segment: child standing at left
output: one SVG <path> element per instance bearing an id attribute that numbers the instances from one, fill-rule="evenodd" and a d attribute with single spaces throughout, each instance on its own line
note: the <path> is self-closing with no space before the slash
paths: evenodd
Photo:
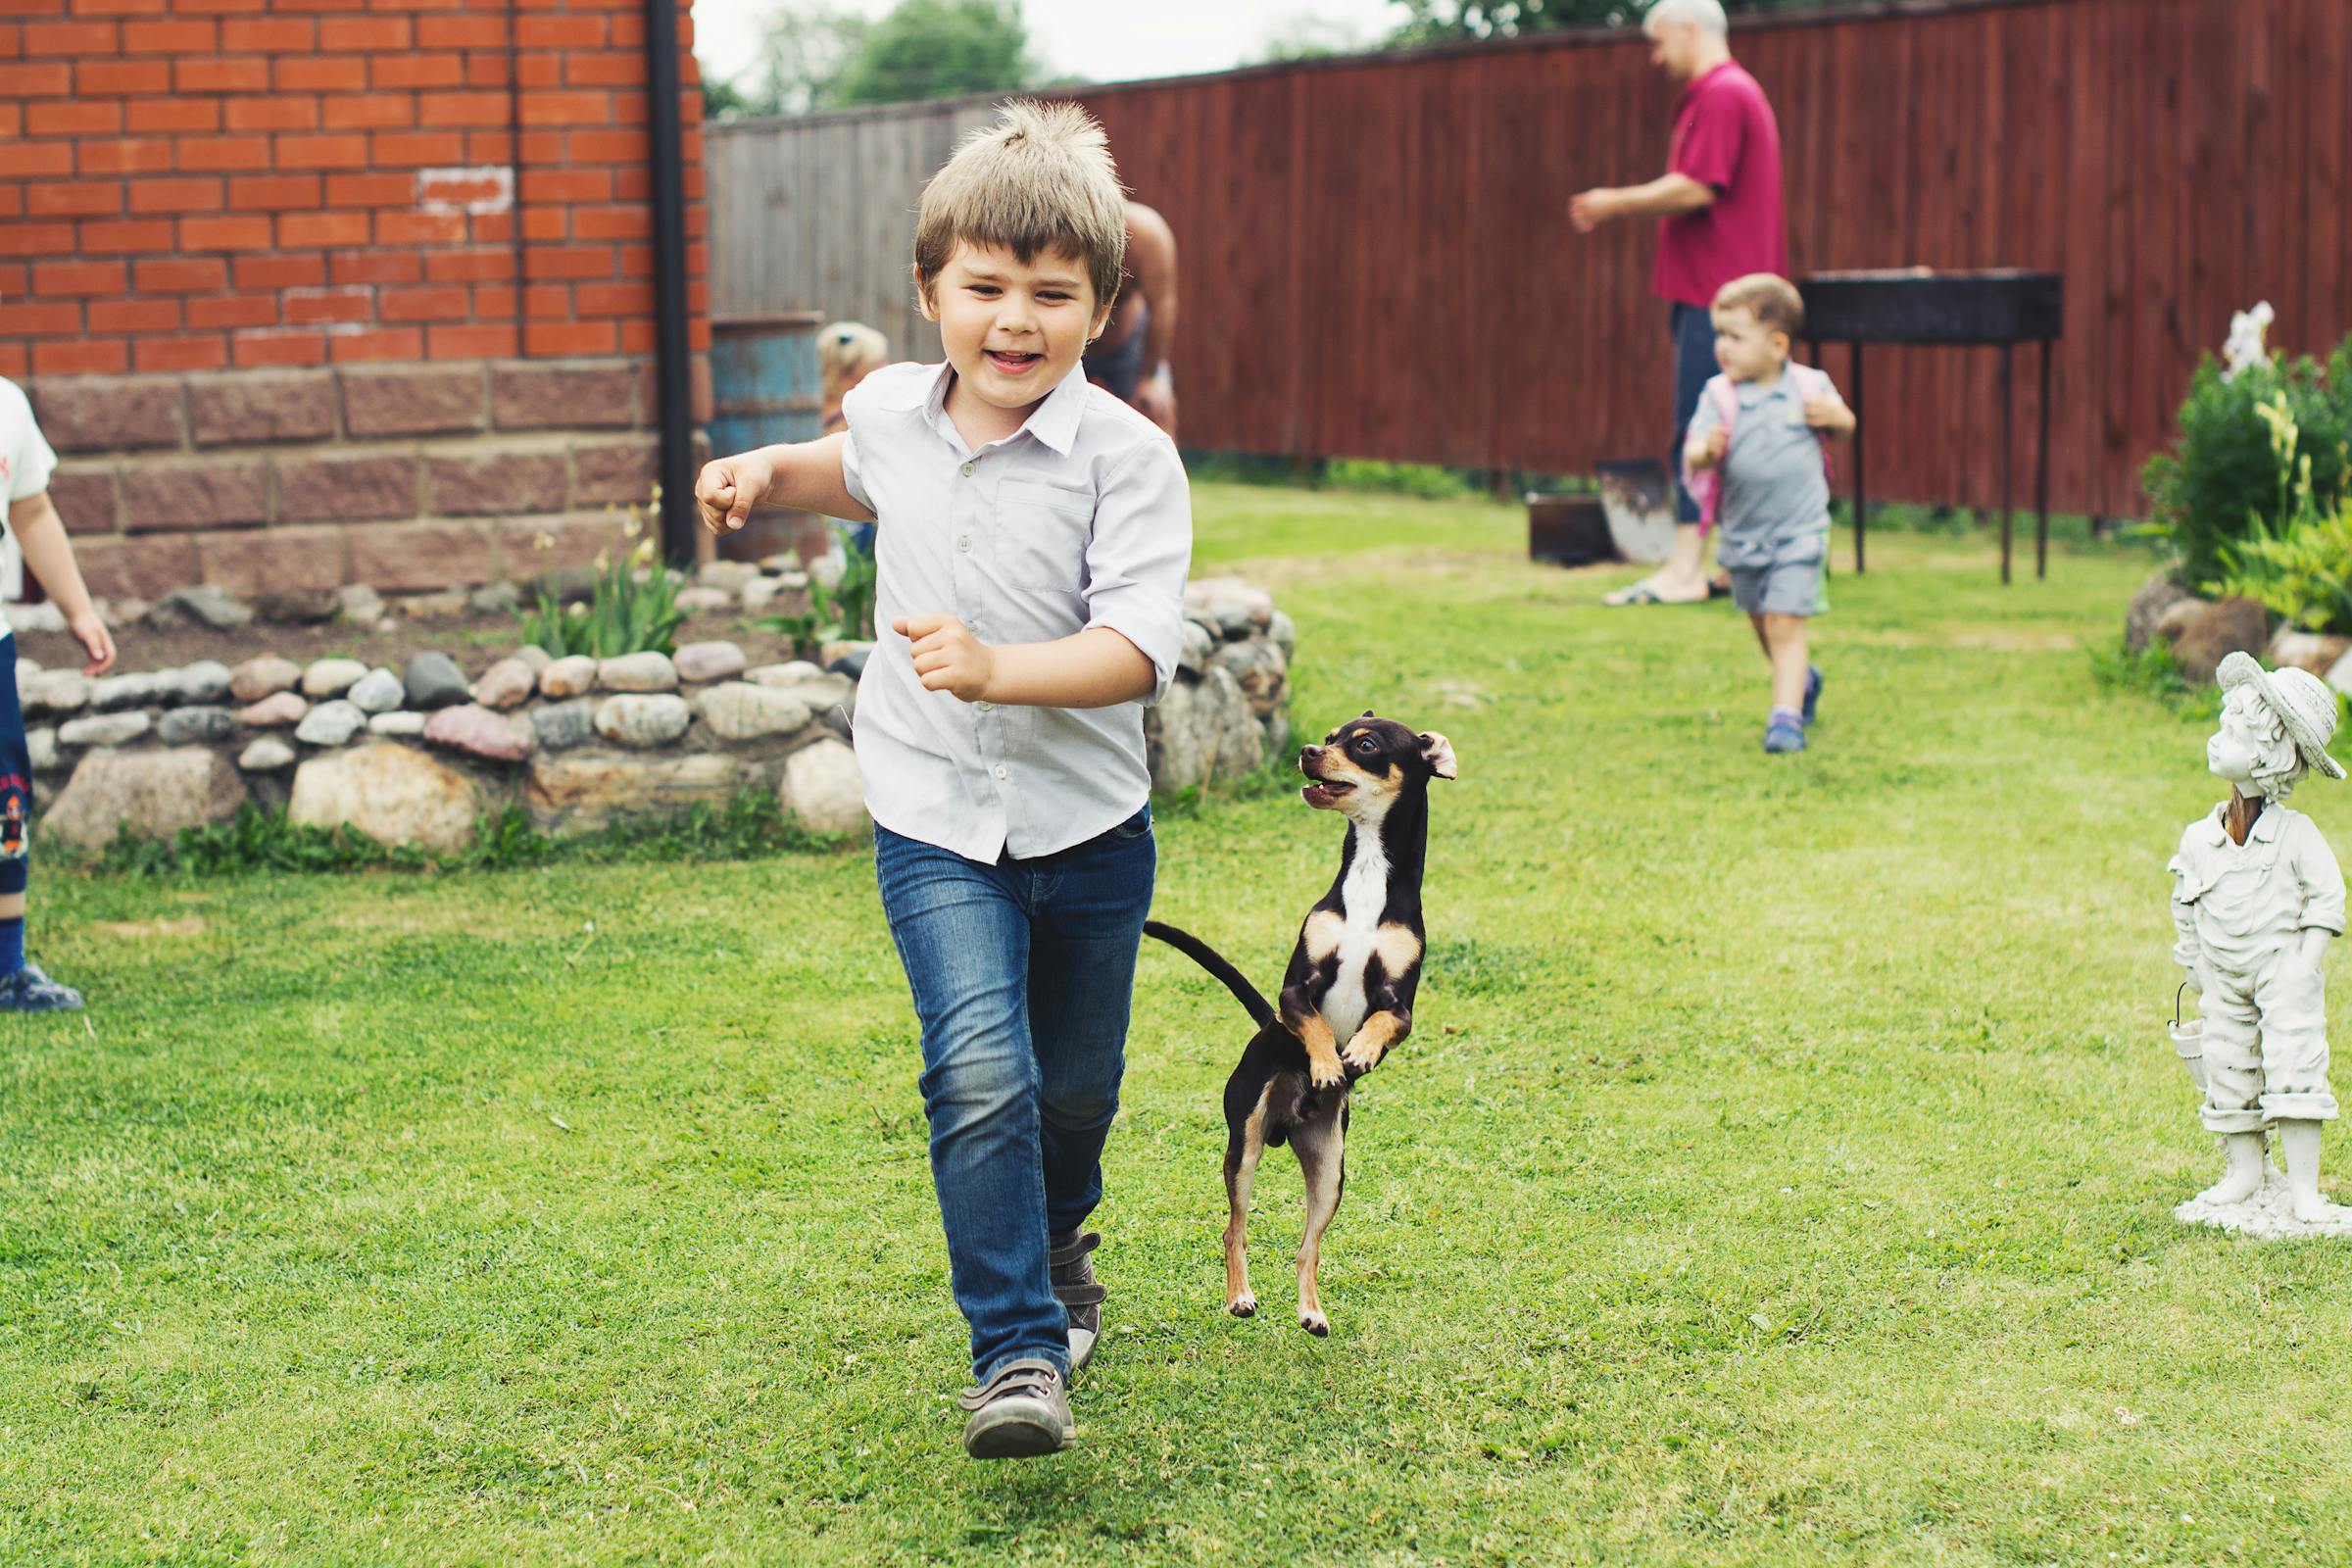
<path id="1" fill-rule="evenodd" d="M 69 630 L 89 656 L 84 674 L 96 676 L 112 668 L 116 656 L 112 637 L 94 609 L 75 563 L 65 528 L 46 490 L 57 460 L 38 428 L 25 394 L 14 383 L 0 377 L 0 490 L 7 498 L 7 524 L 26 566 L 65 615 Z M 18 692 L 16 644 L 10 627 L 0 620 L 0 1011 L 72 1010 L 83 1005 L 79 993 L 51 979 L 24 955 L 29 817 L 33 803 L 30 759 Z"/>

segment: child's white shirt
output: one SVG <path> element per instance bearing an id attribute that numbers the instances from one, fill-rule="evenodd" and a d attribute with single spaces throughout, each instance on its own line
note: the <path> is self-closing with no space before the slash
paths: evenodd
<path id="1" fill-rule="evenodd" d="M 1154 424 L 1073 369 L 1012 436 L 970 450 L 945 412 L 952 367 L 903 364 L 872 372 L 845 399 L 844 479 L 850 494 L 877 515 L 877 642 L 859 683 L 854 734 L 869 813 L 887 829 L 981 861 L 1047 856 L 1094 837 L 1128 819 L 1150 799 L 1140 701 L 1095 710 L 1002 707 L 924 690 L 912 667 L 909 641 L 889 629 L 898 617 L 953 614 L 984 645 L 1043 644 L 1100 626 L 1119 632 L 1152 662 L 1156 703 L 1177 669 L 1192 529 L 1188 483 L 1172 441 Z"/>
<path id="2" fill-rule="evenodd" d="M 15 382 L 0 377 L 0 524 L 4 524 L 8 506 L 42 493 L 48 486 L 58 460 L 40 431 L 25 394 Z M 16 601 L 23 592 L 23 560 L 12 529 L 0 529 L 0 600 Z M 0 617 L 0 636 L 10 635 L 10 626 Z"/>

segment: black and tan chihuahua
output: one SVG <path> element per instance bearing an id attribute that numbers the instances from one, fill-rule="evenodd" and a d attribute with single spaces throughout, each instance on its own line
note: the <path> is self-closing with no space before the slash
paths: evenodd
<path id="1" fill-rule="evenodd" d="M 1457 776 L 1453 749 L 1442 734 L 1422 734 L 1367 711 L 1301 752 L 1302 797 L 1311 808 L 1340 811 L 1349 822 L 1335 882 L 1304 917 L 1276 1007 L 1228 961 L 1193 935 L 1153 921 L 1145 932 L 1184 952 L 1235 993 L 1258 1026 L 1224 1089 L 1229 1141 L 1223 1166 L 1230 1217 L 1224 1236 L 1228 1310 L 1245 1317 L 1257 1310 L 1246 1268 L 1246 1223 L 1254 1172 L 1266 1147 L 1291 1144 L 1304 1176 L 1306 1218 L 1298 1259 L 1299 1323 L 1318 1337 L 1330 1332 L 1317 1288 L 1321 1239 L 1342 1200 L 1350 1084 L 1407 1037 L 1425 949 L 1421 896 L 1428 827 L 1427 784 Z"/>

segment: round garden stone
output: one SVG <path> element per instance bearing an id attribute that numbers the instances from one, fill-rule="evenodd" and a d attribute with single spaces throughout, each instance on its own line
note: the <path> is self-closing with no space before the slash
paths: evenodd
<path id="1" fill-rule="evenodd" d="M 485 803 L 482 786 L 438 759 L 407 746 L 380 744 L 308 760 L 296 774 L 287 812 L 290 821 L 317 826 L 350 826 L 387 844 L 412 845 L 445 853 L 469 843 Z"/>
<path id="2" fill-rule="evenodd" d="M 217 661 L 205 660 L 190 664 L 177 671 L 176 683 L 181 701 L 192 705 L 215 706 L 225 703 L 232 695 L 232 672 L 226 665 Z"/>
<path id="3" fill-rule="evenodd" d="M 243 750 L 236 762 L 240 768 L 250 772 L 273 772 L 292 765 L 297 758 L 296 751 L 284 741 L 274 736 L 264 736 L 254 741 Z"/>
<path id="4" fill-rule="evenodd" d="M 355 704 L 339 699 L 320 703 L 305 716 L 295 731 L 295 739 L 304 744 L 324 748 L 343 747 L 366 727 L 367 715 Z"/>
<path id="5" fill-rule="evenodd" d="M 368 727 L 370 734 L 385 737 L 414 737 L 422 735 L 428 724 L 427 714 L 411 710 L 394 710 L 374 714 L 369 718 Z"/>
<path id="6" fill-rule="evenodd" d="M 528 665 L 535 675 L 545 670 L 553 662 L 553 656 L 536 644 L 524 644 L 512 657 Z"/>
<path id="7" fill-rule="evenodd" d="M 119 747 L 147 734 L 153 723 L 145 711 L 133 711 L 94 714 L 68 721 L 59 728 L 58 738 L 64 746 L 99 748 Z"/>
<path id="8" fill-rule="evenodd" d="M 702 716 L 714 734 L 729 741 L 746 741 L 797 731 L 810 722 L 810 709 L 793 693 L 743 682 L 726 682 L 701 693 L 696 703 Z"/>
<path id="9" fill-rule="evenodd" d="M 381 714 L 401 708 L 406 699 L 406 690 L 399 676 L 388 668 L 378 667 L 354 684 L 346 694 L 348 701 L 368 714 Z"/>
<path id="10" fill-rule="evenodd" d="M 299 695 L 291 691 L 279 691 L 248 706 L 237 714 L 238 723 L 250 727 L 280 727 L 299 723 L 308 711 L 309 704 Z"/>
<path id="11" fill-rule="evenodd" d="M 58 715 L 77 712 L 88 705 L 90 682 L 76 671 L 61 670 L 42 671 L 21 687 L 23 710 L 28 715 Z"/>
<path id="12" fill-rule="evenodd" d="M 1197 676 L 1204 672 L 1207 661 L 1217 646 L 1216 638 L 1197 621 L 1187 619 L 1181 623 L 1181 639 L 1178 660 L 1179 669 Z"/>
<path id="13" fill-rule="evenodd" d="M 302 668 L 289 660 L 271 655 L 245 661 L 231 671 L 229 694 L 241 703 L 250 704 L 276 693 L 293 689 L 302 677 Z"/>
<path id="14" fill-rule="evenodd" d="M 50 771 L 57 767 L 60 760 L 57 731 L 50 727 L 39 727 L 28 730 L 26 734 L 27 757 L 31 766 L 36 773 Z"/>
<path id="15" fill-rule="evenodd" d="M 407 666 L 405 681 L 410 706 L 419 710 L 432 710 L 466 702 L 468 696 L 467 683 L 463 671 L 451 658 L 443 653 L 428 651 L 414 656 Z"/>
<path id="16" fill-rule="evenodd" d="M 43 821 L 43 832 L 82 848 L 98 849 L 113 841 L 124 823 L 143 836 L 167 838 L 190 826 L 226 820 L 247 798 L 246 786 L 228 760 L 208 748 L 192 747 L 129 752 L 97 750 L 84 757 Z"/>
<path id="17" fill-rule="evenodd" d="M 1287 660 L 1294 658 L 1296 653 L 1296 625 L 1287 612 L 1277 610 L 1272 614 L 1267 625 L 1267 635 L 1282 652 Z"/>
<path id="18" fill-rule="evenodd" d="M 651 755 L 593 748 L 533 755 L 522 798 L 540 831 L 560 835 L 590 831 L 629 815 L 673 813 L 697 803 L 722 805 L 759 776 L 754 763 L 721 752 Z"/>
<path id="19" fill-rule="evenodd" d="M 794 753 L 785 765 L 778 792 L 785 808 L 808 827 L 823 833 L 854 833 L 869 823 L 863 801 L 861 780 L 854 751 L 840 740 L 826 739 Z"/>
<path id="20" fill-rule="evenodd" d="M 159 681 L 155 674 L 145 671 L 99 678 L 89 683 L 87 704 L 98 712 L 108 712 L 148 706 L 159 698 Z"/>
<path id="21" fill-rule="evenodd" d="M 536 707 L 528 714 L 539 747 L 551 750 L 564 750 L 583 744 L 596 734 L 594 718 L 597 704 L 587 699 L 577 699 L 566 702 Z"/>
<path id="22" fill-rule="evenodd" d="M 173 710 L 163 714 L 158 724 L 158 736 L 167 746 L 175 746 L 223 742 L 233 737 L 237 728 L 233 714 L 227 709 L 212 706 L 200 706 Z"/>
<path id="23" fill-rule="evenodd" d="M 715 611 L 733 610 L 738 602 L 733 593 L 714 588 L 695 586 L 679 591 L 674 601 L 677 608 L 691 614 Z"/>
<path id="24" fill-rule="evenodd" d="M 692 712 L 684 699 L 670 694 L 652 695 L 624 695 L 608 698 L 597 708 L 595 722 L 598 733 L 618 744 L 644 749 L 667 745 L 683 735 L 691 723 Z"/>
<path id="25" fill-rule="evenodd" d="M 530 754 L 533 739 L 529 725 L 471 704 L 442 710 L 431 716 L 422 734 L 425 741 L 489 760 L 507 762 L 521 760 Z"/>
<path id="26" fill-rule="evenodd" d="M 331 658 L 315 662 L 304 672 L 301 688 L 304 695 L 315 700 L 339 697 L 368 673 L 368 667 L 358 660 Z"/>
<path id="27" fill-rule="evenodd" d="M 741 673 L 749 662 L 741 647 L 730 641 L 707 641 L 688 644 L 678 650 L 675 660 L 676 672 L 683 681 L 707 682 L 724 679 Z"/>
<path id="28" fill-rule="evenodd" d="M 489 709 L 503 710 L 516 708 L 531 697 L 537 686 L 537 674 L 519 659 L 506 659 L 493 663 L 476 684 L 472 695 L 475 703 Z"/>
<path id="29" fill-rule="evenodd" d="M 587 656 L 569 656 L 551 662 L 539 674 L 539 689 L 545 697 L 561 699 L 584 696 L 595 688 L 599 662 Z"/>
<path id="30" fill-rule="evenodd" d="M 819 665 L 808 661 L 795 660 L 789 662 L 760 666 L 747 670 L 743 678 L 755 684 L 776 687 L 790 687 L 820 677 L 826 673 Z"/>
<path id="31" fill-rule="evenodd" d="M 672 693 L 679 684 L 677 668 L 669 657 L 657 651 L 649 651 L 603 661 L 598 668 L 598 683 L 608 691 L 631 693 Z"/>

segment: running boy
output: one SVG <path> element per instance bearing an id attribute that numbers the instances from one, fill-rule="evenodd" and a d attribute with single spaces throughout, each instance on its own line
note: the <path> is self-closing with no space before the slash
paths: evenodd
<path id="1" fill-rule="evenodd" d="M 0 377 L 0 492 L 7 500 L 7 524 L 25 564 L 66 617 L 69 630 L 89 656 L 84 673 L 95 677 L 112 667 L 116 654 L 111 635 L 94 609 L 75 563 L 66 531 L 46 490 L 57 460 L 36 424 L 26 396 L 15 383 Z M 33 803 L 31 765 L 18 692 L 16 644 L 8 623 L 0 619 L 0 1011 L 73 1010 L 83 1006 L 81 994 L 53 980 L 24 957 L 24 926 L 28 873 L 28 822 Z"/>
<path id="2" fill-rule="evenodd" d="M 711 462 L 697 485 L 706 525 L 731 529 L 763 503 L 877 521 L 879 642 L 859 681 L 856 734 L 883 904 L 921 1020 L 922 1088 L 954 1295 L 968 1323 L 976 1387 L 964 1394 L 964 1447 L 976 1459 L 1054 1452 L 1074 1436 L 1065 1382 L 1099 1343 L 1102 1295 L 1088 1258 L 1100 1237 L 1081 1229 L 1102 1197 L 1101 1153 L 1117 1106 L 1134 969 L 1156 868 L 1141 710 L 1166 690 L 1177 661 L 1192 530 L 1187 480 L 1170 440 L 1141 415 L 1087 382 L 1080 358 L 1110 313 L 1123 267 L 1124 201 L 1102 129 L 1077 106 L 1015 103 L 959 148 L 924 190 L 912 268 L 922 311 L 941 327 L 945 365 L 897 365 L 871 374 L 846 399 L 847 432 Z"/>
<path id="3" fill-rule="evenodd" d="M 1736 602 L 1749 616 L 1772 669 L 1773 701 L 1763 743 L 1768 753 L 1801 752 L 1824 680 L 1809 661 L 1807 621 L 1827 609 L 1823 580 L 1830 522 L 1826 439 L 1852 433 L 1856 419 L 1825 372 L 1790 363 L 1791 340 L 1802 330 L 1803 305 L 1795 286 L 1776 275 L 1761 273 L 1736 279 L 1719 290 L 1712 307 L 1717 361 L 1725 373 L 1708 382 L 1691 424 L 1684 463 L 1705 522 L 1721 521 L 1718 562 L 1730 573 Z"/>

